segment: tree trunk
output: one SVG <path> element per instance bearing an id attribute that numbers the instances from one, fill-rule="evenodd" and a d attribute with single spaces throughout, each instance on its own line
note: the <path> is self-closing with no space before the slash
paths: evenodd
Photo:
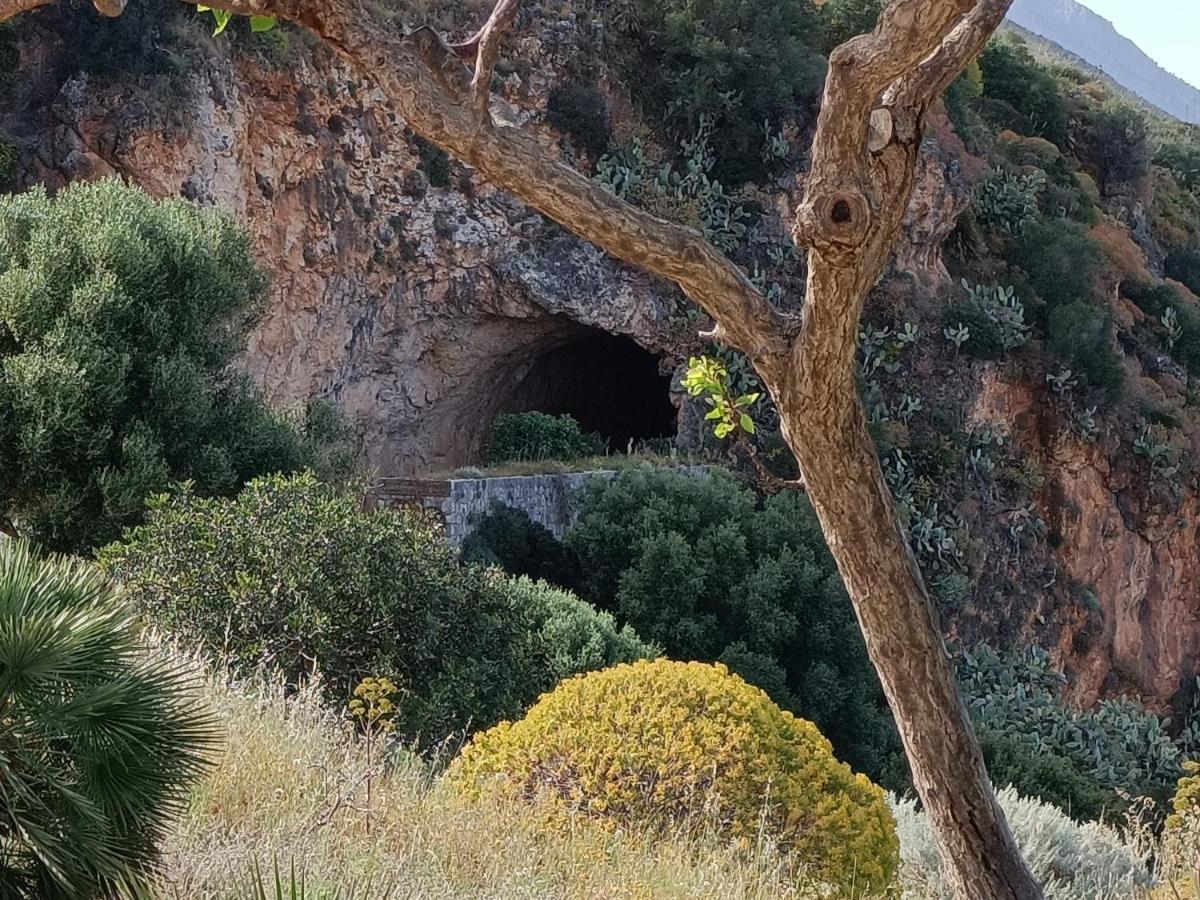
<path id="1" fill-rule="evenodd" d="M 899 523 L 859 402 L 818 402 L 822 389 L 800 391 L 786 383 L 771 387 L 784 423 L 785 435 L 798 460 L 805 484 L 853 603 L 872 660 L 896 720 L 916 786 L 939 843 L 946 877 L 959 899 L 1037 900 L 1043 893 L 1023 862 L 988 782 L 982 757 L 942 637 L 938 619 Z"/>

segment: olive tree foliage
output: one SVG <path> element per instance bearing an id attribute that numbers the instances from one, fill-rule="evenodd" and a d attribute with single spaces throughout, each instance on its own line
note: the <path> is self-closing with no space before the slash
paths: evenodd
<path id="1" fill-rule="evenodd" d="M 0 522 L 55 549 L 81 551 L 103 544 L 140 519 L 147 496 L 174 481 L 189 479 L 200 494 L 230 494 L 256 474 L 321 463 L 332 469 L 346 469 L 348 456 L 325 453 L 340 436 L 340 422 L 331 409 L 314 405 L 295 423 L 269 409 L 247 379 L 228 370 L 264 297 L 265 280 L 251 258 L 247 235 L 230 217 L 179 200 L 160 202 L 117 180 L 71 186 L 52 197 L 40 189 L 0 198 Z"/>
<path id="2" fill-rule="evenodd" d="M 533 129 L 493 118 L 490 89 L 507 33 L 518 19 L 520 0 L 499 0 L 480 32 L 454 45 L 428 26 L 399 37 L 376 26 L 364 0 L 209 0 L 209 5 L 236 14 L 285 18 L 322 39 L 387 101 L 412 130 L 470 166 L 491 182 L 610 254 L 678 285 L 714 322 L 710 337 L 745 353 L 774 401 L 783 431 L 843 579 L 894 716 L 953 891 L 962 898 L 1041 898 L 1042 891 L 1019 853 L 991 787 L 942 636 L 937 614 L 910 549 L 869 433 L 854 374 L 859 322 L 866 296 L 887 263 L 912 196 L 927 112 L 1003 21 L 1012 0 L 890 0 L 870 33 L 851 38 L 831 52 L 803 198 L 796 211 L 792 237 L 809 257 L 802 314 L 783 313 L 801 304 L 777 307 L 738 266 L 693 229 L 657 218 L 610 193 L 544 146 Z M 1 20 L 52 0 L 0 0 Z M 120 14 L 126 0 L 92 0 L 103 14 Z"/>

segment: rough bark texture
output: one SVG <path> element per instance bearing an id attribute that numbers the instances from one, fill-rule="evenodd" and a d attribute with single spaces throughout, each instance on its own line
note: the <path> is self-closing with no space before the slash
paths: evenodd
<path id="1" fill-rule="evenodd" d="M 370 79 L 413 130 L 472 166 L 488 179 L 614 256 L 675 282 L 717 322 L 717 337 L 747 353 L 768 386 L 850 595 L 905 743 L 919 792 L 934 825 L 948 876 L 962 898 L 1038 898 L 1042 894 L 1017 850 L 990 788 L 934 611 L 894 510 L 867 428 L 852 371 L 861 306 L 898 236 L 914 185 L 927 108 L 996 29 L 1012 0 L 892 0 L 873 33 L 853 39 L 833 53 L 813 153 L 807 196 L 796 217 L 796 241 L 809 249 L 809 277 L 803 317 L 798 321 L 775 310 L 741 271 L 696 233 L 629 206 L 552 156 L 522 129 L 494 121 L 488 102 L 488 77 L 505 29 L 515 17 L 516 3 L 501 0 L 486 27 L 464 47 L 476 54 L 475 72 L 433 31 L 421 28 L 399 42 L 381 38 L 358 0 L 207 0 L 211 5 L 242 14 L 277 15 L 310 29 Z M 49 0 L 0 0 L 0 21 Z M 121 4 L 96 0 L 97 9 L 108 13 Z"/>

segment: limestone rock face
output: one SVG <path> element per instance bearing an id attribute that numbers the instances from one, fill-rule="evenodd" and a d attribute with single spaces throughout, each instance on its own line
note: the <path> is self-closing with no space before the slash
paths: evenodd
<path id="1" fill-rule="evenodd" d="M 1029 637 L 1057 634 L 1056 653 L 1073 677 L 1072 691 L 1079 701 L 1089 703 L 1117 689 L 1134 692 L 1151 705 L 1162 706 L 1177 693 L 1200 657 L 1200 499 L 1190 492 L 1164 499 L 1145 489 L 1146 473 L 1128 468 L 1124 456 L 1102 441 L 1091 445 L 1081 441 L 1060 425 L 1045 394 L 1024 385 L 1006 383 L 994 375 L 984 379 L 973 413 L 974 420 L 1008 424 L 1013 439 L 1039 460 L 1046 478 L 1038 499 L 1050 533 L 1057 536 L 1057 546 L 1048 549 L 1055 583 L 1046 585 L 1045 596 L 1058 599 L 1032 610 L 1019 627 Z M 1086 598 L 1082 606 L 1066 597 L 1073 590 Z"/>
<path id="2" fill-rule="evenodd" d="M 490 421 L 520 387 L 539 356 L 598 330 L 630 337 L 653 352 L 664 353 L 683 301 L 677 289 L 609 259 L 411 136 L 380 101 L 356 84 L 353 74 L 317 48 L 278 70 L 222 41 L 189 56 L 177 123 L 127 84 L 94 85 L 85 74 L 69 78 L 41 110 L 31 107 L 23 142 L 24 182 L 48 184 L 117 175 L 135 181 L 156 196 L 182 196 L 232 212 L 248 222 L 256 255 L 273 278 L 269 304 L 248 342 L 243 365 L 275 404 L 298 405 L 315 396 L 333 397 L 358 428 L 369 465 L 391 476 L 472 462 Z M 523 92 L 512 115 L 544 105 L 556 60 L 579 35 L 561 22 L 522 39 L 527 59 L 545 68 L 517 81 Z M 37 55 L 54 53 L 38 43 L 35 29 L 25 53 L 29 69 L 38 69 Z"/>

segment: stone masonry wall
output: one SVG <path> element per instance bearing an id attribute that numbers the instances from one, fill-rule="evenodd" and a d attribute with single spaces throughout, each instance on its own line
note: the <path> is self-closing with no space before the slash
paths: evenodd
<path id="1" fill-rule="evenodd" d="M 378 502 L 388 506 L 419 505 L 439 511 L 445 523 L 448 540 L 456 547 L 470 534 L 476 520 L 498 505 L 523 510 L 531 520 L 545 526 L 556 538 L 561 538 L 579 514 L 574 497 L 589 479 L 600 478 L 608 480 L 617 476 L 616 470 L 595 470 L 584 472 L 519 476 L 454 479 L 443 481 L 427 481 L 404 479 L 383 479 L 378 488 Z M 707 466 L 683 467 L 690 474 L 707 475 Z"/>

